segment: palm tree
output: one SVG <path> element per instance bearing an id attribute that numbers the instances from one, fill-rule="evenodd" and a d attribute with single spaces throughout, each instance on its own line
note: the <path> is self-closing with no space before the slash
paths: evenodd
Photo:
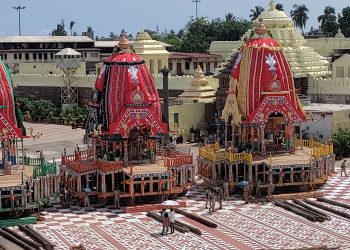
<path id="1" fill-rule="evenodd" d="M 330 6 L 326 6 L 324 10 L 324 14 L 319 16 L 318 17 L 318 22 L 322 23 L 321 24 L 321 28 L 323 28 L 326 22 L 329 21 L 334 21 L 336 20 L 335 9 L 335 8 Z"/>
<path id="2" fill-rule="evenodd" d="M 256 20 L 259 16 L 265 9 L 260 6 L 255 6 L 255 8 L 250 10 L 251 13 L 249 17 L 251 18 L 251 22 L 252 21 Z"/>
<path id="3" fill-rule="evenodd" d="M 231 21 L 235 20 L 235 16 L 231 13 L 227 13 L 226 15 L 225 13 L 225 20 L 227 21 Z"/>
<path id="4" fill-rule="evenodd" d="M 278 3 L 277 5 L 276 3 L 276 10 L 280 11 L 284 11 L 283 4 Z"/>
<path id="5" fill-rule="evenodd" d="M 73 26 L 77 23 L 75 21 L 71 21 L 70 24 L 70 32 L 72 37 L 73 32 L 72 29 L 73 31 Z"/>
<path id="6" fill-rule="evenodd" d="M 304 4 L 302 5 L 298 5 L 294 4 L 293 6 L 293 10 L 290 11 L 290 13 L 291 17 L 294 22 L 295 26 L 300 28 L 302 31 L 303 33 L 303 28 L 305 28 L 306 24 L 306 22 L 309 18 L 307 12 L 308 14 L 309 10 Z"/>

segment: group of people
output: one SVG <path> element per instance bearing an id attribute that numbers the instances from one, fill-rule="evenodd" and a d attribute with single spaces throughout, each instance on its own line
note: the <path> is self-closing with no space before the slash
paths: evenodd
<path id="1" fill-rule="evenodd" d="M 162 209 L 162 211 L 160 212 L 162 219 L 163 224 L 162 235 L 167 235 L 170 227 L 170 232 L 171 234 L 175 232 L 175 212 L 173 208 L 169 209 Z"/>

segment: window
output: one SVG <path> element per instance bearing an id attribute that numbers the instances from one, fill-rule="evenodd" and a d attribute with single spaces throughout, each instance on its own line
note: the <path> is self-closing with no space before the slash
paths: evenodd
<path id="1" fill-rule="evenodd" d="M 38 53 L 39 60 L 40 59 L 42 59 L 42 53 Z"/>
<path id="2" fill-rule="evenodd" d="M 29 53 L 25 53 L 25 59 L 28 60 L 29 60 Z"/>
<path id="3" fill-rule="evenodd" d="M 52 59 L 54 58 L 54 53 L 50 53 L 51 60 Z"/>
<path id="4" fill-rule="evenodd" d="M 7 54 L 4 54 L 4 60 L 7 60 Z"/>
<path id="5" fill-rule="evenodd" d="M 336 77 L 344 77 L 344 67 L 336 67 Z"/>
<path id="6" fill-rule="evenodd" d="M 214 68 L 218 68 L 216 67 L 218 66 L 216 60 L 214 63 Z"/>
<path id="7" fill-rule="evenodd" d="M 43 53 L 44 55 L 44 56 L 45 61 L 48 57 L 47 53 Z"/>
<path id="8" fill-rule="evenodd" d="M 17 60 L 17 54 L 14 54 L 14 59 Z"/>
<path id="9" fill-rule="evenodd" d="M 33 53 L 33 59 L 36 60 L 37 58 L 37 53 Z"/>
<path id="10" fill-rule="evenodd" d="M 19 54 L 19 58 L 21 61 L 22 57 L 22 54 L 20 52 Z"/>
<path id="11" fill-rule="evenodd" d="M 179 127 L 179 113 L 174 113 L 174 127 Z"/>
<path id="12" fill-rule="evenodd" d="M 170 63 L 168 65 L 170 71 L 174 70 L 173 69 L 173 65 L 174 64 Z"/>
<path id="13" fill-rule="evenodd" d="M 188 70 L 189 70 L 190 66 L 190 63 L 189 62 L 185 62 L 185 69 Z"/>
<path id="14" fill-rule="evenodd" d="M 197 69 L 198 65 L 197 66 L 197 62 L 193 62 L 193 65 L 194 69 Z"/>

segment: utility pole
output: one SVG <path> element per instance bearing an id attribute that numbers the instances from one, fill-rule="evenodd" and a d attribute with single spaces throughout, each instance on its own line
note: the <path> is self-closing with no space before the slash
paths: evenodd
<path id="1" fill-rule="evenodd" d="M 21 10 L 23 10 L 27 7 L 23 6 L 17 5 L 19 6 L 13 6 L 12 8 L 18 11 L 19 17 L 19 36 L 21 36 Z"/>
<path id="2" fill-rule="evenodd" d="M 198 4 L 202 1 L 200 0 L 192 0 L 192 3 L 193 1 L 196 5 L 196 19 L 198 19 Z"/>

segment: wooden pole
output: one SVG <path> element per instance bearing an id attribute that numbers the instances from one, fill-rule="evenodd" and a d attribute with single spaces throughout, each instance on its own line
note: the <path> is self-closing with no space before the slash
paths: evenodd
<path id="1" fill-rule="evenodd" d="M 25 154 L 24 147 L 23 138 L 21 138 L 21 142 L 22 152 L 22 168 L 24 171 L 24 158 Z"/>

